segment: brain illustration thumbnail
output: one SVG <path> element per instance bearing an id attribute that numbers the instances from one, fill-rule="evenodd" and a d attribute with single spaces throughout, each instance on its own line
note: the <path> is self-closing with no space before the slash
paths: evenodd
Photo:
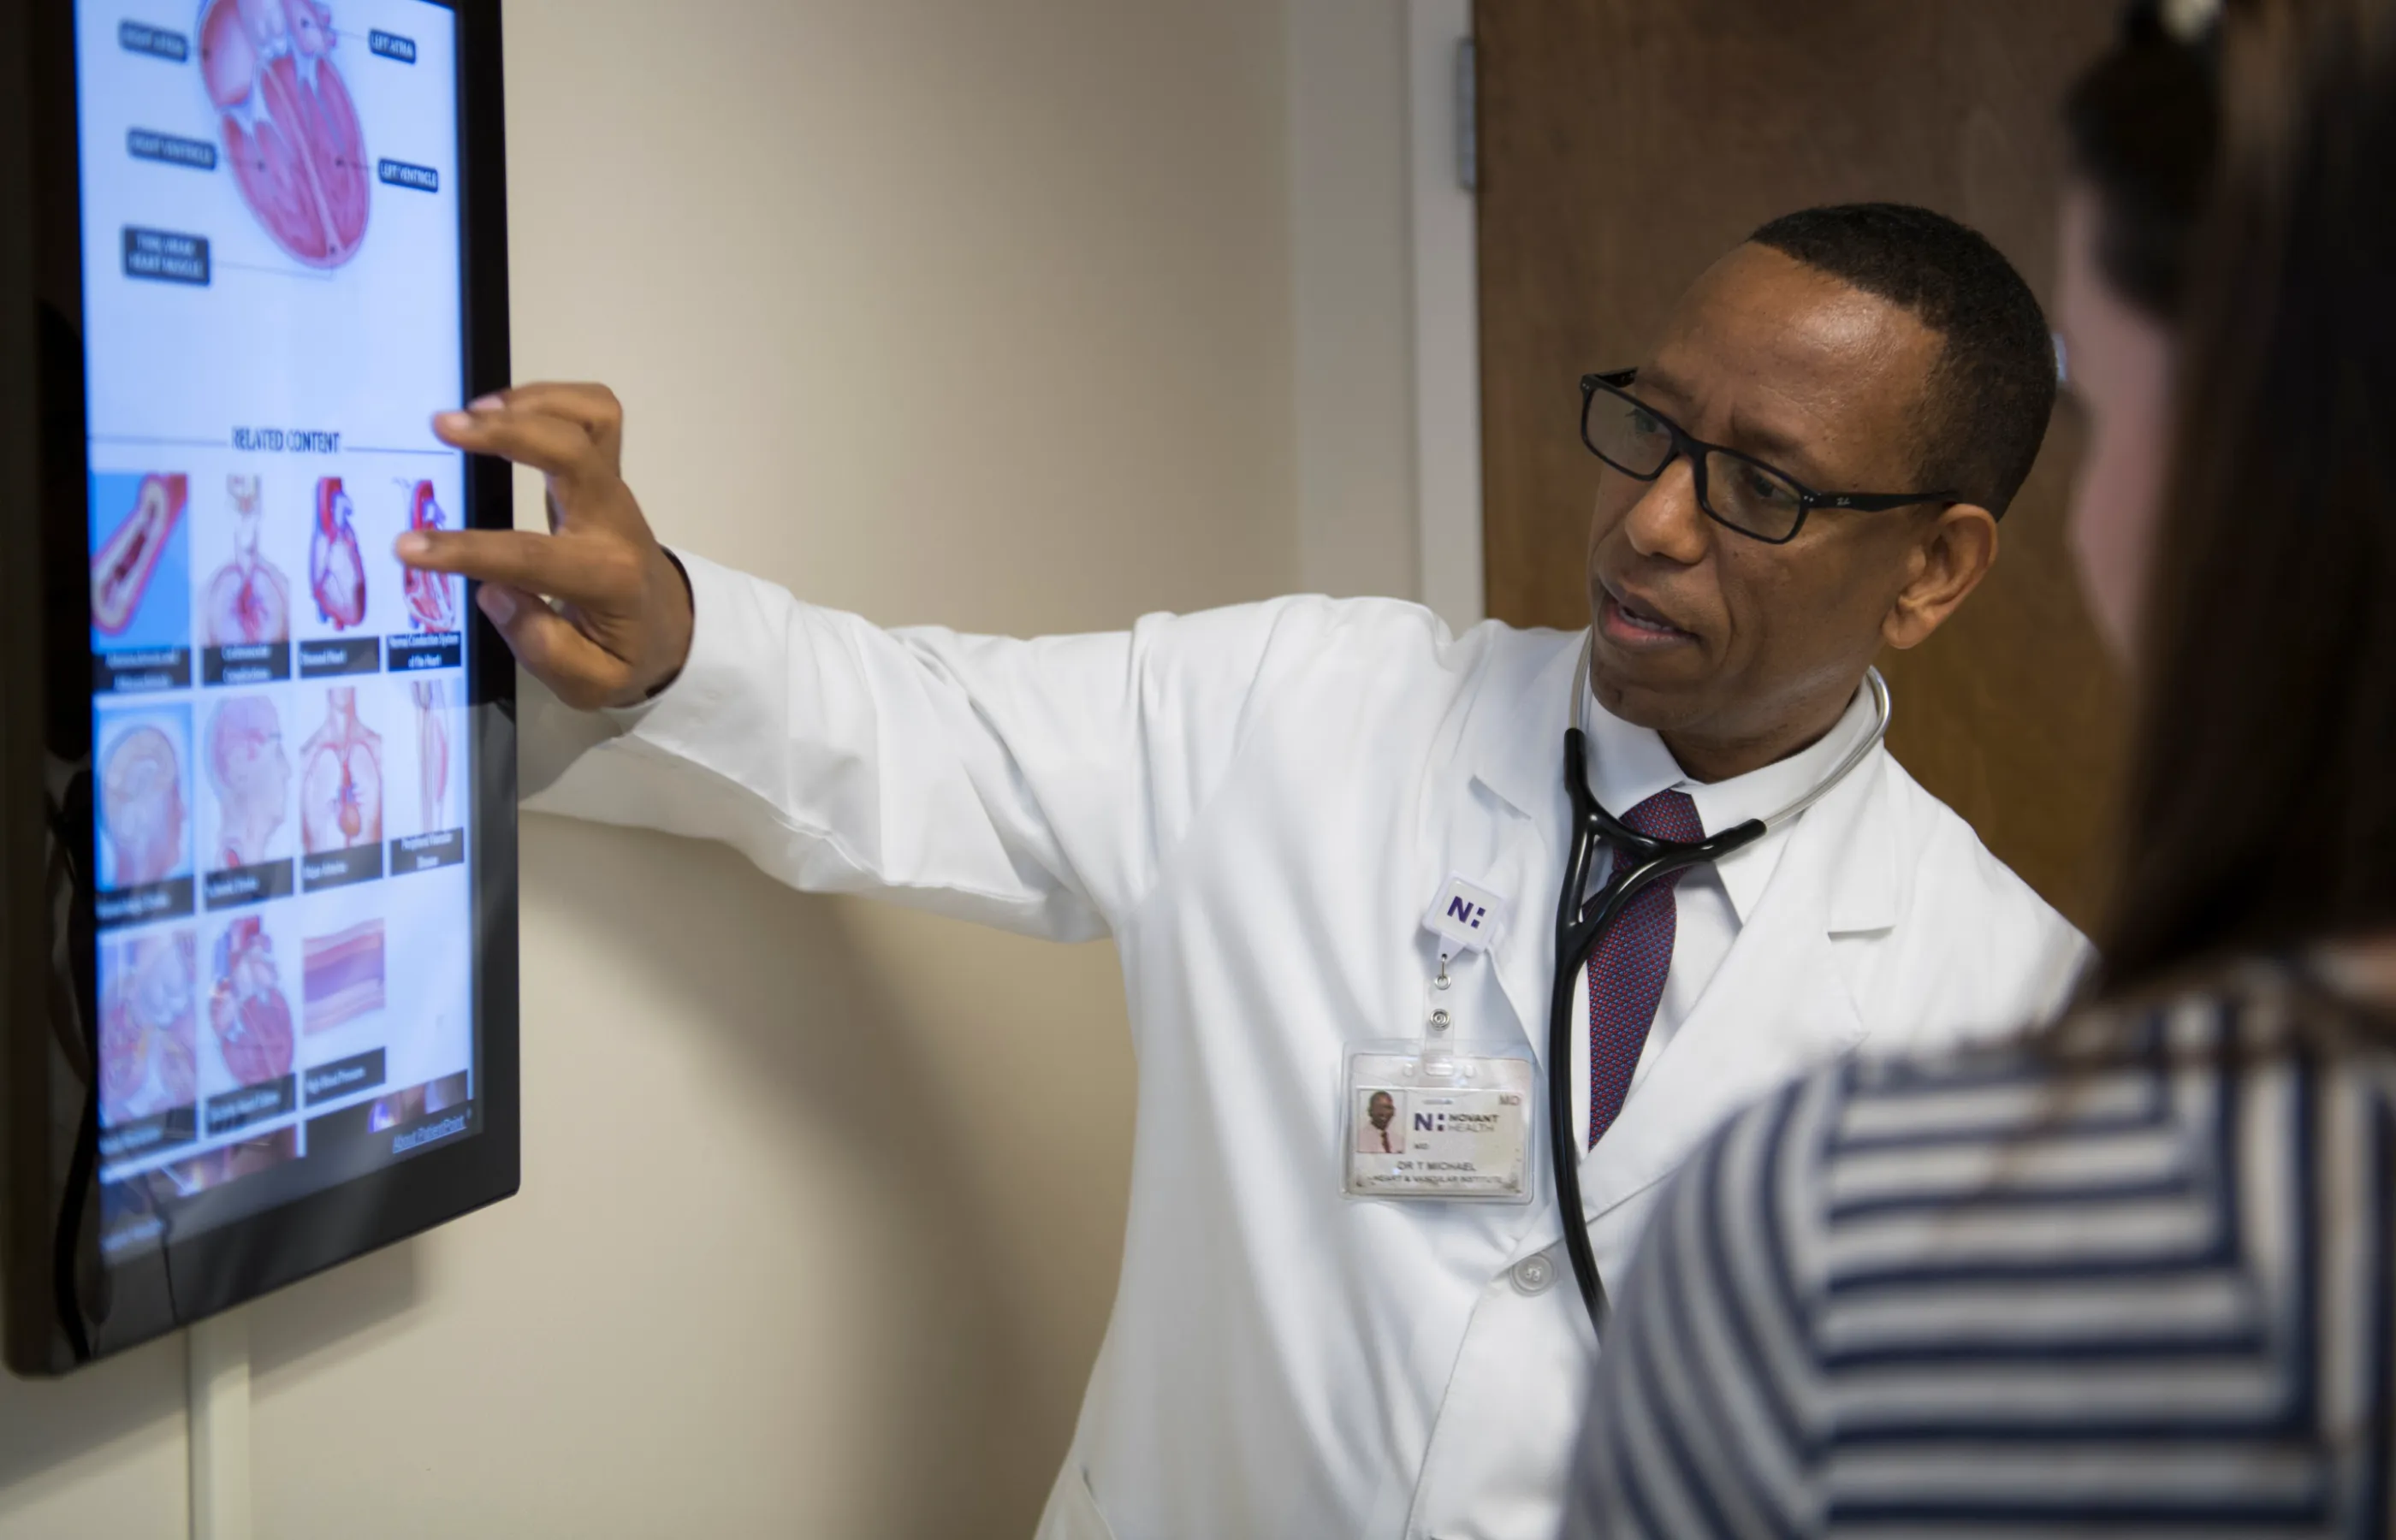
<path id="1" fill-rule="evenodd" d="M 313 0 L 206 0 L 198 27 L 203 79 L 220 116 L 222 139 L 243 197 L 273 241 L 293 259 L 313 268 L 337 268 L 355 256 L 366 231 L 370 201 L 370 177 L 358 114 L 332 56 L 335 41 L 331 11 Z"/>

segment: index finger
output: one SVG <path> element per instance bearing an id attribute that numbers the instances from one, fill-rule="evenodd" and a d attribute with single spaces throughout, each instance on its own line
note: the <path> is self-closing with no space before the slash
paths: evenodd
<path id="1" fill-rule="evenodd" d="M 502 390 L 481 398 L 472 405 L 477 409 L 493 405 L 560 418 L 578 425 L 613 459 L 620 446 L 623 412 L 620 401 L 606 385 L 595 382 L 537 381 Z"/>
<path id="2" fill-rule="evenodd" d="M 449 573 L 584 604 L 620 604 L 626 600 L 626 572 L 638 570 L 581 540 L 570 540 L 528 530 L 411 530 L 398 537 L 393 549 L 405 564 L 421 570 Z"/>
<path id="3" fill-rule="evenodd" d="M 436 437 L 455 447 L 523 464 L 570 483 L 587 484 L 614 472 L 614 460 L 581 425 L 563 417 L 518 408 L 485 398 L 468 410 L 440 413 L 432 419 Z"/>

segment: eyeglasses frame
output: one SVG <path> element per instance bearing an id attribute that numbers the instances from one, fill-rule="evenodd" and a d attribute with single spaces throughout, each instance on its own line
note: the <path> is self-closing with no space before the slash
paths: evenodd
<path id="1" fill-rule="evenodd" d="M 1952 503 L 1963 499 L 1956 490 L 1893 494 L 1817 492 L 1771 463 L 1727 446 L 1698 440 L 1666 415 L 1629 393 L 1627 387 L 1635 382 L 1639 370 L 1635 367 L 1581 376 L 1580 435 L 1585 447 L 1604 464 L 1639 482 L 1653 483 L 1678 458 L 1686 458 L 1691 466 L 1698 507 L 1708 518 L 1745 537 L 1766 544 L 1782 545 L 1796 539 L 1815 508 L 1857 511 L 1879 511 L 1929 502 Z M 1705 468 L 1709 456 L 1717 453 L 1755 467 L 1790 485 L 1799 493 L 1799 512 L 1788 533 L 1776 538 L 1734 523 L 1711 508 Z M 1602 388 L 1656 419 L 1670 434 L 1671 449 L 1663 462 L 1644 475 L 1617 463 L 1597 448 L 1589 432 L 1589 418 L 1594 396 Z"/>

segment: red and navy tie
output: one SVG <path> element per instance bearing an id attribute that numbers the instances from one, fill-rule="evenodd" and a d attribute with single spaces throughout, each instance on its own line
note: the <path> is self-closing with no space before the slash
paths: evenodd
<path id="1" fill-rule="evenodd" d="M 1659 1002 L 1670 968 L 1676 934 L 1676 885 L 1685 870 L 1644 889 L 1627 907 L 1589 962 L 1591 1087 L 1589 1143 L 1592 1148 L 1619 1113 Z M 1649 837 L 1686 843 L 1705 837 L 1692 800 L 1684 791 L 1667 790 L 1653 795 L 1631 809 L 1622 821 L 1636 832 Z"/>

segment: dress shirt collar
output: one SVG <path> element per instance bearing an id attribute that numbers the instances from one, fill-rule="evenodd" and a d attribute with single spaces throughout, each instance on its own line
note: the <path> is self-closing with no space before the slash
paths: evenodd
<path id="1" fill-rule="evenodd" d="M 1591 694 L 1584 724 L 1589 739 L 1589 775 L 1591 790 L 1602 805 L 1619 817 L 1659 790 L 1678 790 L 1689 794 L 1705 834 L 1712 835 L 1747 819 L 1764 817 L 1795 802 L 1817 786 L 1873 725 L 1874 710 L 1869 688 L 1859 688 L 1844 713 L 1818 741 L 1784 759 L 1721 782 L 1700 783 L 1687 777 L 1657 733 L 1614 717 Z M 1716 864 L 1724 887 L 1743 924 L 1768 881 L 1785 829 Z"/>

